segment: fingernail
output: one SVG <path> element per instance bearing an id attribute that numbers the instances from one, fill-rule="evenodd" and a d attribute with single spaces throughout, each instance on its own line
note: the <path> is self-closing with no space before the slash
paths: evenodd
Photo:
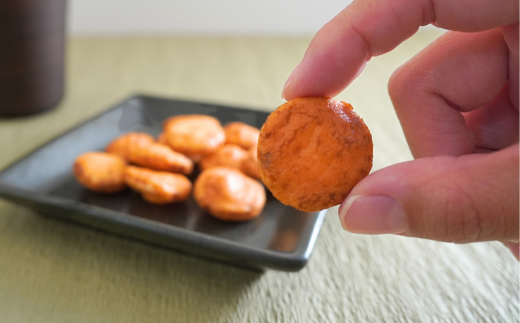
<path id="1" fill-rule="evenodd" d="M 286 88 L 288 88 L 291 83 L 292 80 L 300 64 L 301 63 L 298 63 L 292 72 L 289 76 L 283 87 L 282 93 L 281 96 L 282 99 L 285 99 L 284 94 Z"/>
<path id="2" fill-rule="evenodd" d="M 386 196 L 378 195 L 370 196 L 354 195 L 347 198 L 340 207 L 339 212 L 340 221 L 344 229 L 353 233 L 370 234 L 396 234 L 405 232 L 405 221 L 403 211 L 399 202 L 392 198 Z"/>

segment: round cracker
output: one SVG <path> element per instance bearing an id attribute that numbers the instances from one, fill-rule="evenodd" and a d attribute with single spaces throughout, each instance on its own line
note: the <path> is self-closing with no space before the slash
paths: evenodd
<path id="1" fill-rule="evenodd" d="M 359 181 L 369 174 L 372 167 L 373 147 L 370 131 L 361 118 L 352 109 L 351 104 L 324 97 L 295 98 L 283 104 L 270 115 L 261 130 L 258 146 L 258 168 L 263 182 L 278 200 L 299 210 L 310 212 L 319 211 L 341 203 Z"/>

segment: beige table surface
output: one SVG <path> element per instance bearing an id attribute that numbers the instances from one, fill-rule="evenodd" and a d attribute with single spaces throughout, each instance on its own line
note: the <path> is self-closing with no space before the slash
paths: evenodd
<path id="1" fill-rule="evenodd" d="M 38 216 L 27 208 L 0 199 L 0 322 L 519 322 L 519 264 L 498 242 L 458 245 L 392 236 L 364 236 L 347 233 L 340 228 L 336 207 L 329 211 L 308 265 L 298 273 L 270 271 L 260 274 L 200 259 L 121 238 L 87 228 Z M 310 38 L 75 38 L 70 40 L 68 50 L 67 96 L 58 108 L 46 114 L 23 119 L 0 119 L 0 169 L 6 166 L 51 139 L 134 93 L 141 93 L 240 106 L 269 111 L 281 104 L 280 92 L 286 78 L 302 56 Z M 434 31 L 422 31 L 391 53 L 372 60 L 361 77 L 337 98 L 351 103 L 371 129 L 374 141 L 374 170 L 412 158 L 385 88 L 392 71 L 441 33 Z"/>

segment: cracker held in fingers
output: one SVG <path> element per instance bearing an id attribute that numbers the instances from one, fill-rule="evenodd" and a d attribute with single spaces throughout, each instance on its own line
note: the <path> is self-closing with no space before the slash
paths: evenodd
<path id="1" fill-rule="evenodd" d="M 264 183 L 278 200 L 299 210 L 310 212 L 319 211 L 340 204 L 359 181 L 369 174 L 372 167 L 373 147 L 370 131 L 362 119 L 353 110 L 351 104 L 324 97 L 310 97 L 306 98 L 297 98 L 287 102 L 278 108 L 269 116 L 261 130 L 258 145 L 258 163 L 260 175 Z"/>

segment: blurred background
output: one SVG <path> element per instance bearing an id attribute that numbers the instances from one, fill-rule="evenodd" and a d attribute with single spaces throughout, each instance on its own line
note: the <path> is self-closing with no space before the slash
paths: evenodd
<path id="1" fill-rule="evenodd" d="M 350 234 L 341 228 L 335 206 L 329 210 L 309 263 L 298 273 L 271 271 L 256 273 L 118 237 L 104 232 L 41 217 L 31 209 L 0 199 L 0 322 L 360 322 L 518 322 L 518 261 L 498 242 L 461 245 L 388 235 L 374 236 Z M 46 19 L 58 26 L 48 34 L 57 35 L 53 42 L 39 42 L 38 47 L 46 53 L 50 43 L 57 49 L 49 54 L 49 62 L 58 66 L 55 84 L 64 86 L 64 96 L 53 109 L 21 118 L 0 118 L 0 170 L 69 130 L 137 93 L 271 111 L 284 102 L 280 95 L 286 79 L 301 59 L 313 35 L 352 1 L 344 0 L 69 0 L 66 7 L 67 38 L 64 43 L 60 19 L 65 16 L 61 0 L 0 0 L 0 7 L 15 3 L 53 4 L 56 8 L 54 16 L 46 14 L 43 20 L 33 15 L 40 25 Z M 425 27 L 390 53 L 371 59 L 363 73 L 336 98 L 350 103 L 371 129 L 374 143 L 374 171 L 412 158 L 387 91 L 388 80 L 392 72 L 444 32 L 434 27 Z M 0 42 L 0 58 L 5 54 L 8 69 L 20 56 L 12 48 Z M 2 34 L 9 42 L 15 27 Z M 3 84 L 10 85 L 13 79 L 7 76 Z M 39 60 L 33 48 L 26 50 Z"/>
<path id="2" fill-rule="evenodd" d="M 250 1 L 232 0 L 213 1 L 209 0 L 153 0 L 149 1 L 129 0 L 71 0 L 70 5 L 70 31 L 72 35 L 119 35 L 131 36 L 142 35 L 201 35 L 220 36 L 224 35 L 259 36 L 307 36 L 312 35 L 323 25 L 349 4 L 352 0 L 329 0 L 325 2 L 308 0 L 254 0 Z"/>

